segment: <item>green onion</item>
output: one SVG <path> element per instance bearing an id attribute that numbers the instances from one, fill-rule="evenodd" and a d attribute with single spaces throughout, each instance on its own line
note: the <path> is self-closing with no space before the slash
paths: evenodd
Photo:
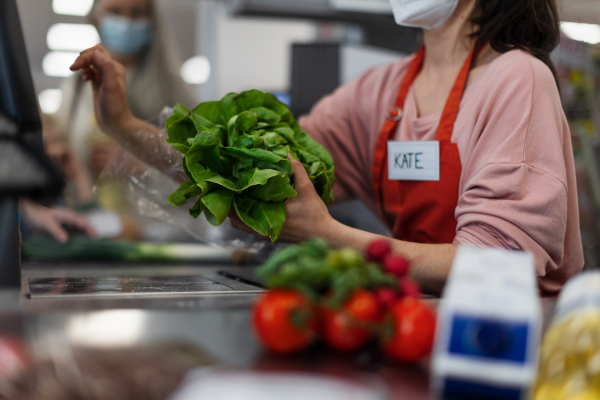
<path id="1" fill-rule="evenodd" d="M 79 236 L 72 236 L 68 242 L 64 244 L 58 242 L 49 236 L 33 235 L 23 246 L 23 257 L 28 260 L 43 261 L 106 261 L 139 262 L 192 261 L 242 263 L 250 261 L 252 254 L 245 250 L 235 250 L 212 246 L 196 244 L 162 243 L 136 243 L 99 239 L 95 239 Z"/>

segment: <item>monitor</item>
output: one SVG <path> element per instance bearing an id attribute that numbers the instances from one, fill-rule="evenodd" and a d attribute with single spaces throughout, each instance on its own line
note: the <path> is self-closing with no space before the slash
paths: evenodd
<path id="1" fill-rule="evenodd" d="M 57 170 L 43 153 L 42 142 L 42 129 L 38 106 L 17 7 L 16 0 L 0 0 L 0 195 L 45 195 L 56 192 L 61 182 L 60 175 Z"/>
<path id="2" fill-rule="evenodd" d="M 6 117 L 15 122 L 21 135 L 34 134 L 39 134 L 41 127 L 39 112 L 28 60 L 17 8 L 15 0 L 1 0 L 0 5 L 0 89 L 0 112 Z"/>

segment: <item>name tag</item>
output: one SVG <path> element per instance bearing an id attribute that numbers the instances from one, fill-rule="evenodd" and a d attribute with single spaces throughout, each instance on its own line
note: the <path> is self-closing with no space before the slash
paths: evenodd
<path id="1" fill-rule="evenodd" d="M 395 180 L 439 181 L 439 168 L 440 164 L 439 159 L 439 141 L 388 141 L 388 180 Z"/>

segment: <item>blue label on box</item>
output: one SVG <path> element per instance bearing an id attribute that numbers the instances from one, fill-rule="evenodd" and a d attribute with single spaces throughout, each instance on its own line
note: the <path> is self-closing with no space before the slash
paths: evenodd
<path id="1" fill-rule="evenodd" d="M 522 389 L 504 386 L 492 385 L 474 382 L 465 381 L 457 379 L 448 378 L 444 380 L 442 396 L 442 400 L 519 400 L 525 397 Z"/>
<path id="2" fill-rule="evenodd" d="M 455 314 L 453 318 L 451 336 L 449 346 L 449 353 L 458 355 L 488 359 L 492 361 L 500 360 L 521 363 L 525 363 L 527 356 L 527 345 L 529 326 L 527 322 L 519 321 L 509 321 Z"/>

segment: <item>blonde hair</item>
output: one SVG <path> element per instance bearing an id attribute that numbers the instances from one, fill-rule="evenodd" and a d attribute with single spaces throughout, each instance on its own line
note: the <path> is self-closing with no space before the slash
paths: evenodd
<path id="1" fill-rule="evenodd" d="M 166 24 L 163 16 L 167 11 L 165 6 L 158 0 L 148 0 L 151 8 L 151 17 L 154 28 L 153 38 L 149 46 L 141 56 L 135 66 L 127 87 L 128 101 L 130 109 L 136 117 L 147 120 L 156 118 L 164 106 L 172 106 L 176 103 L 181 103 L 192 109 L 194 106 L 190 88 L 184 83 L 179 74 L 179 69 L 181 65 L 181 59 L 176 48 L 176 42 L 173 34 Z M 95 0 L 90 16 L 93 17 L 97 12 L 102 0 Z"/>

